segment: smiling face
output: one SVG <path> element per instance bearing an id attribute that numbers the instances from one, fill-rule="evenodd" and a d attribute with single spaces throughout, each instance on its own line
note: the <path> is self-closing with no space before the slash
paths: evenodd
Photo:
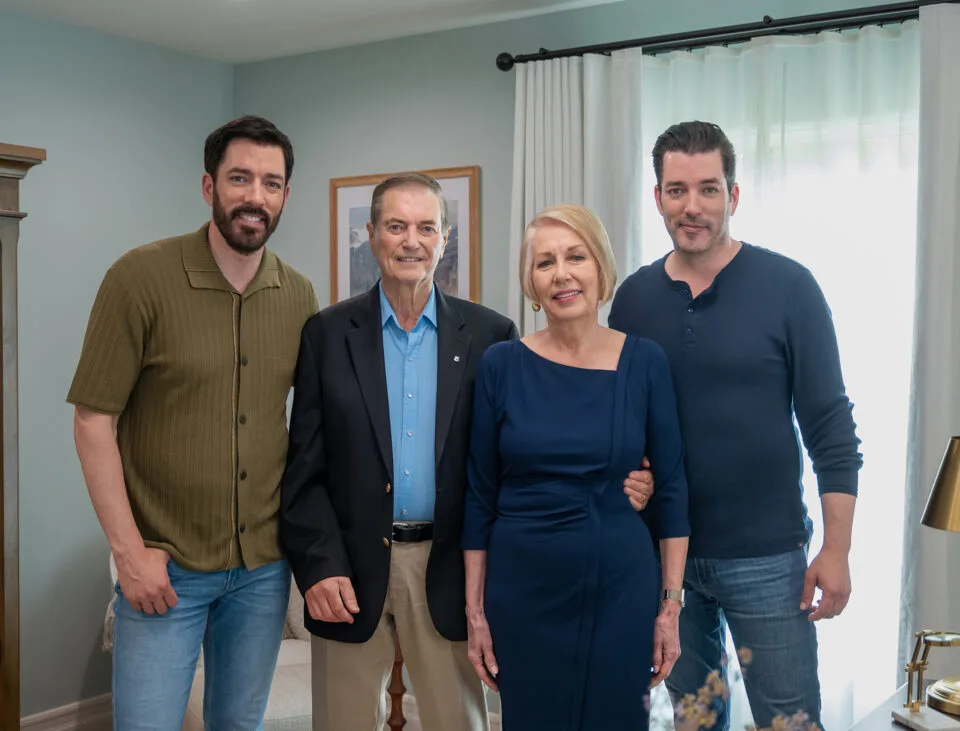
<path id="1" fill-rule="evenodd" d="M 203 195 L 213 210 L 213 222 L 231 249 L 242 254 L 253 254 L 262 248 L 278 225 L 289 191 L 285 181 L 285 163 L 282 149 L 278 146 L 262 145 L 247 139 L 238 138 L 232 141 L 227 148 L 223 160 L 216 173 L 216 181 L 209 173 L 203 176 Z"/>
<path id="2" fill-rule="evenodd" d="M 600 268 L 596 259 L 583 239 L 569 227 L 558 222 L 546 220 L 537 224 L 529 239 L 531 270 L 531 284 L 536 301 L 541 305 L 548 319 L 569 320 L 585 317 L 596 319 L 601 298 Z"/>
<path id="3" fill-rule="evenodd" d="M 387 190 L 383 195 L 379 211 L 379 221 L 367 223 L 370 245 L 378 263 L 385 286 L 417 287 L 431 282 L 446 245 L 449 229 L 443 231 L 441 203 L 437 195 L 425 187 L 411 184 Z"/>
<path id="4" fill-rule="evenodd" d="M 689 154 L 672 151 L 663 156 L 662 184 L 654 190 L 657 206 L 676 249 L 687 254 L 702 254 L 729 240 L 729 219 L 737 209 L 740 188 L 736 184 L 728 191 L 720 150 L 705 153 Z"/>

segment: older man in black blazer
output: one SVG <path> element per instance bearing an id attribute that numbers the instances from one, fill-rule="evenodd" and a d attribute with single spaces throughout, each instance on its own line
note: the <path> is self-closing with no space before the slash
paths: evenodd
<path id="1" fill-rule="evenodd" d="M 463 559 L 460 544 L 475 371 L 480 356 L 489 345 L 519 336 L 512 321 L 487 308 L 443 294 L 432 280 L 449 234 L 446 203 L 437 181 L 415 172 L 387 179 L 374 190 L 368 233 L 383 278 L 371 291 L 326 309 L 305 323 L 296 376 L 287 465 L 281 487 L 281 537 L 307 608 L 306 626 L 313 635 L 314 730 L 321 731 L 382 731 L 386 720 L 385 689 L 394 660 L 394 637 L 399 636 L 425 731 L 480 731 L 489 727 L 482 686 L 467 657 Z"/>

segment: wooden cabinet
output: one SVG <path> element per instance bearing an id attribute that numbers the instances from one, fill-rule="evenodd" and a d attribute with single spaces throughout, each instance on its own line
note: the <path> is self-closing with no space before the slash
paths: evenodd
<path id="1" fill-rule="evenodd" d="M 0 340 L 3 346 L 0 361 L 0 502 L 0 729 L 19 729 L 20 723 L 19 573 L 18 530 L 18 463 L 17 298 L 17 248 L 21 222 L 26 216 L 19 206 L 21 181 L 32 167 L 44 161 L 46 156 L 45 150 L 0 143 Z"/>

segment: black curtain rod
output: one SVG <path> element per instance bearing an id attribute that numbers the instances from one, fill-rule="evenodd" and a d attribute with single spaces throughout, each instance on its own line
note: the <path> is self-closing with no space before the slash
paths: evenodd
<path id="1" fill-rule="evenodd" d="M 926 5 L 955 3 L 960 0 L 915 0 L 913 1 L 780 19 L 765 15 L 761 22 L 727 26 L 717 28 L 551 51 L 541 47 L 539 52 L 515 56 L 506 52 L 499 54 L 495 63 L 501 71 L 510 71 L 515 64 L 595 53 L 605 54 L 624 49 L 640 47 L 645 55 L 680 50 L 689 50 L 710 46 L 745 42 L 758 37 L 772 35 L 793 35 L 813 33 L 829 30 L 839 30 L 867 25 L 901 22 L 919 17 L 919 8 Z"/>

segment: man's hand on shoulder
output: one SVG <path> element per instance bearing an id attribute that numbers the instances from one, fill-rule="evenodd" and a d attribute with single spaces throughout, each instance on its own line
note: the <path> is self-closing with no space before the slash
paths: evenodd
<path id="1" fill-rule="evenodd" d="M 332 623 L 353 623 L 353 616 L 359 612 L 359 607 L 351 580 L 344 576 L 338 576 L 325 579 L 313 585 L 305 594 L 305 601 L 311 617 L 315 620 Z"/>

